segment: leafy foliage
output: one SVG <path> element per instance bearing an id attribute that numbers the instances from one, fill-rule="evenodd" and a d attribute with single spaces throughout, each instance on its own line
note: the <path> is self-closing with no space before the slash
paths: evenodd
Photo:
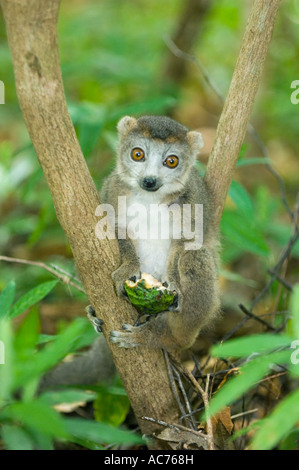
<path id="1" fill-rule="evenodd" d="M 211 402 L 209 414 L 214 415 L 224 407 L 232 403 L 252 388 L 255 384 L 266 376 L 269 371 L 275 368 L 275 364 L 282 364 L 288 370 L 291 377 L 299 378 L 299 361 L 292 350 L 294 341 L 298 348 L 299 306 L 299 285 L 297 283 L 291 301 L 293 316 L 290 322 L 289 334 L 280 335 L 268 334 L 253 335 L 242 338 L 238 338 L 213 347 L 211 351 L 214 356 L 228 358 L 241 357 L 245 358 L 245 364 L 240 369 L 238 375 L 229 380 L 215 395 Z M 258 428 L 252 440 L 252 449 L 268 450 L 273 448 L 289 435 L 296 431 L 299 420 L 299 391 L 295 390 L 285 397 L 275 408 L 269 416 L 259 421 Z"/>
<path id="2" fill-rule="evenodd" d="M 92 449 L 101 449 L 107 443 L 122 443 L 133 444 L 142 442 L 141 438 L 135 434 L 115 427 L 123 422 L 128 411 L 129 402 L 122 388 L 118 386 L 118 392 L 122 397 L 122 402 L 117 409 L 117 400 L 110 400 L 110 391 L 106 390 L 105 409 L 110 418 L 106 420 L 101 411 L 102 399 L 100 394 L 78 389 L 63 389 L 37 394 L 39 381 L 44 373 L 57 364 L 69 353 L 91 343 L 96 337 L 87 319 L 79 318 L 57 335 L 48 340 L 44 347 L 40 348 L 40 327 L 38 311 L 33 306 L 14 333 L 11 319 L 31 307 L 47 295 L 56 285 L 57 281 L 50 281 L 32 289 L 13 305 L 14 282 L 9 283 L 0 296 L 0 344 L 5 346 L 1 351 L 4 356 L 1 361 L 0 370 L 0 420 L 1 424 L 0 435 L 8 450 L 52 449 L 57 440 L 73 442 Z M 54 408 L 58 405 L 82 402 L 86 403 L 94 400 L 98 422 L 85 419 L 64 417 Z"/>

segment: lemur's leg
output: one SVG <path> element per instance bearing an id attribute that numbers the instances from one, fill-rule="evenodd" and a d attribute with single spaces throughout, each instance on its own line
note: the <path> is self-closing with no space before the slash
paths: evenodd
<path id="1" fill-rule="evenodd" d="M 218 312 L 220 307 L 218 288 L 216 263 L 214 257 L 213 251 L 203 247 L 201 250 L 185 251 L 178 261 L 178 268 L 180 280 L 179 292 L 180 292 L 179 311 L 165 311 L 150 319 L 147 323 L 139 326 L 134 326 L 127 324 L 123 325 L 122 331 L 112 331 L 110 335 L 110 340 L 121 347 L 130 348 L 142 345 L 152 348 L 164 348 L 168 349 L 177 348 L 187 348 L 191 346 L 195 340 L 200 330 L 204 326 L 215 317 Z"/>

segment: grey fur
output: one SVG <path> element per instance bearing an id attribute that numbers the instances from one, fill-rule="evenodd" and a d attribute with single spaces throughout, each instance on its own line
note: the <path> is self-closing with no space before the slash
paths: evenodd
<path id="1" fill-rule="evenodd" d="M 137 124 L 136 133 L 148 132 L 151 138 L 156 139 L 166 140 L 170 137 L 174 137 L 181 140 L 186 139 L 188 129 L 184 126 L 176 121 L 168 117 L 164 116 L 143 116 L 137 120 Z"/>
<path id="2" fill-rule="evenodd" d="M 120 140 L 116 168 L 104 183 L 101 200 L 112 205 L 117 213 L 118 206 L 117 201 L 120 195 L 137 202 L 146 200 L 146 204 L 154 203 L 170 205 L 174 203 L 181 205 L 190 203 L 193 209 L 196 204 L 204 204 L 203 214 L 204 242 L 201 249 L 186 251 L 184 247 L 185 240 L 172 240 L 168 249 L 167 269 L 160 281 L 166 281 L 171 289 L 176 290 L 179 294 L 178 308 L 163 312 L 156 316 L 152 316 L 148 322 L 139 326 L 128 325 L 120 331 L 111 331 L 110 340 L 122 347 L 131 348 L 139 345 L 154 348 L 178 349 L 191 347 L 199 332 L 207 325 L 210 324 L 220 311 L 217 265 L 218 261 L 218 237 L 213 225 L 213 205 L 207 188 L 194 165 L 196 157 L 202 142 L 200 133 L 190 132 L 183 126 L 168 118 L 159 116 L 150 116 L 137 119 L 126 117 L 119 123 Z M 112 274 L 118 296 L 124 295 L 123 285 L 125 280 L 133 276 L 140 277 L 140 245 L 133 240 L 127 239 L 119 241 L 123 264 Z M 159 180 L 159 190 L 150 194 L 142 188 L 140 181 L 147 176 L 152 176 Z M 180 160 L 176 168 L 170 169 L 163 166 L 166 156 L 175 154 Z M 134 161 L 131 157 L 131 150 L 137 147 L 144 151 L 145 157 L 143 161 Z"/>

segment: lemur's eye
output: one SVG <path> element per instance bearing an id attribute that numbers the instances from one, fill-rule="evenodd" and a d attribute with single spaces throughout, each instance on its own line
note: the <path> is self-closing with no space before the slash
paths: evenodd
<path id="1" fill-rule="evenodd" d="M 178 157 L 174 155 L 171 155 L 166 158 L 166 160 L 162 163 L 166 166 L 170 168 L 174 168 L 178 165 L 179 161 Z"/>
<path id="2" fill-rule="evenodd" d="M 131 151 L 131 155 L 132 159 L 136 161 L 140 161 L 144 159 L 144 151 L 140 148 L 135 148 Z"/>

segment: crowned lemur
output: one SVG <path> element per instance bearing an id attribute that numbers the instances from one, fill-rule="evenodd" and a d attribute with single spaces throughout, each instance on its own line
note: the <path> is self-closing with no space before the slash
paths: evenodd
<path id="1" fill-rule="evenodd" d="M 191 209 L 191 226 L 195 226 L 195 207 L 200 204 L 204 208 L 202 221 L 203 237 L 201 246 L 189 249 L 192 240 L 184 238 L 184 231 L 179 238 L 171 235 L 166 239 L 160 235 L 155 239 L 148 237 L 137 239 L 128 229 L 126 238 L 119 239 L 122 264 L 112 275 L 117 295 L 125 297 L 124 282 L 131 278 L 140 279 L 141 273 L 149 273 L 173 290 L 177 291 L 177 302 L 166 311 L 150 316 L 148 321 L 137 326 L 125 324 L 120 331 L 111 331 L 109 340 L 125 348 L 143 346 L 153 348 L 178 349 L 188 348 L 193 344 L 201 329 L 209 324 L 218 313 L 220 309 L 217 268 L 218 254 L 218 237 L 213 222 L 213 205 L 206 185 L 195 167 L 196 157 L 203 145 L 202 135 L 198 132 L 189 130 L 179 123 L 165 116 L 145 116 L 138 119 L 127 116 L 121 119 L 118 124 L 119 142 L 116 167 L 104 182 L 101 193 L 102 202 L 113 206 L 118 220 L 128 228 L 130 217 L 118 217 L 124 214 L 118 214 L 119 196 L 125 196 L 128 208 L 137 203 L 148 209 L 153 205 L 165 205 L 169 207 L 173 204 L 182 208 L 187 204 Z M 94 317 L 96 327 L 100 322 Z M 96 352 L 100 361 L 99 347 Z M 149 232 L 151 223 L 157 223 L 149 220 Z"/>

